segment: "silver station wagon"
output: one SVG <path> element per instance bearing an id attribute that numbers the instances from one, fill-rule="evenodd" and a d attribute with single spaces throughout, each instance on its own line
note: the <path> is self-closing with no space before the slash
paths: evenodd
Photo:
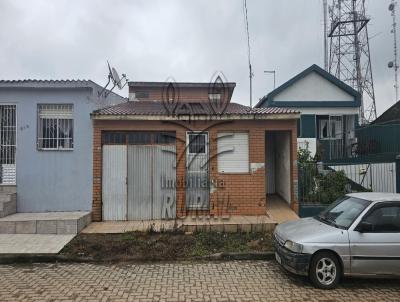
<path id="1" fill-rule="evenodd" d="M 349 194 L 333 203 L 325 210 L 317 216 L 284 223 L 277 226 L 274 233 L 275 254 L 277 262 L 289 271 L 296 274 L 308 276 L 314 285 L 319 288 L 328 289 L 336 287 L 342 276 L 400 276 L 400 194 L 382 193 L 356 193 Z"/>

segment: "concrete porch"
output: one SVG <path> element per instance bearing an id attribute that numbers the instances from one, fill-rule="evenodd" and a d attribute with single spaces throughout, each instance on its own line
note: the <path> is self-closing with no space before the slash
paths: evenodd
<path id="1" fill-rule="evenodd" d="M 267 215 L 278 224 L 286 221 L 290 221 L 299 219 L 299 217 L 290 207 L 288 203 L 279 196 L 275 194 L 270 194 L 272 195 L 267 195 Z"/>
<path id="2" fill-rule="evenodd" d="M 32 213 L 16 213 L 17 207 L 17 194 L 15 185 L 0 185 L 0 257 L 11 255 L 47 255 L 56 254 L 84 228 L 91 222 L 91 213 L 87 211 L 83 212 L 54 212 Z"/>
<path id="3" fill-rule="evenodd" d="M 90 212 L 47 212 L 43 213 L 16 213 L 0 218 L 0 234 L 41 234 L 64 235 L 76 235 L 91 222 L 91 216 Z"/>
<path id="4" fill-rule="evenodd" d="M 91 212 L 48 212 L 46 213 L 17 213 L 9 215 L 0 219 L 0 257 L 11 255 L 47 255 L 56 254 L 61 251 L 64 246 L 69 242 L 85 227 L 91 222 Z"/>
<path id="5" fill-rule="evenodd" d="M 185 232 L 205 231 L 226 232 L 248 232 L 273 230 L 276 224 L 276 222 L 266 215 L 261 216 L 231 216 L 221 217 L 199 216 L 190 216 L 173 220 L 152 220 L 130 221 L 115 221 L 93 222 L 89 226 L 82 230 L 82 233 L 120 233 L 138 231 L 153 231 L 157 232 L 166 231 L 181 230 Z"/>
<path id="6" fill-rule="evenodd" d="M 149 220 L 127 221 L 113 221 L 93 222 L 81 231 L 84 233 L 89 234 L 96 233 L 116 233 L 153 231 L 158 232 L 180 230 L 186 232 L 204 231 L 227 232 L 255 232 L 270 231 L 274 229 L 277 224 L 287 221 L 299 219 L 297 215 L 282 198 L 275 194 L 267 196 L 267 204 L 266 215 L 254 216 L 243 216 L 245 215 L 216 217 L 206 216 L 188 216 L 171 220 Z"/>

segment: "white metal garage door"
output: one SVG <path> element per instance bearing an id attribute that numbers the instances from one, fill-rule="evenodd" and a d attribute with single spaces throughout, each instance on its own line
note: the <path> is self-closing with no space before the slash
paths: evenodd
<path id="1" fill-rule="evenodd" d="M 102 182 L 103 216 L 103 220 L 139 220 L 162 219 L 171 219 L 176 217 L 176 171 L 175 166 L 176 158 L 175 145 L 103 145 L 103 178 Z"/>
<path id="2" fill-rule="evenodd" d="M 126 220 L 127 204 L 127 188 L 126 184 L 127 168 L 127 157 L 126 155 L 127 145 L 103 145 L 103 161 L 102 184 L 103 215 L 103 220 Z"/>

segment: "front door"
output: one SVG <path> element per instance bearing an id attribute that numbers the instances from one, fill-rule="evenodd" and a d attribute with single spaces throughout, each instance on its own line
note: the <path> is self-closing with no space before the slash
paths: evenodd
<path id="1" fill-rule="evenodd" d="M 209 209 L 209 178 L 208 161 L 209 157 L 208 138 L 208 133 L 202 132 L 187 132 L 186 140 L 187 144 L 186 153 L 186 203 L 187 209 L 198 210 L 205 210 Z"/>
<path id="2" fill-rule="evenodd" d="M 357 231 L 357 227 L 353 230 L 349 231 L 350 246 L 351 252 L 351 270 L 352 274 L 395 274 L 400 275 L 400 202 L 379 204 L 370 210 L 361 220 L 370 224 L 372 230 L 364 231 Z"/>

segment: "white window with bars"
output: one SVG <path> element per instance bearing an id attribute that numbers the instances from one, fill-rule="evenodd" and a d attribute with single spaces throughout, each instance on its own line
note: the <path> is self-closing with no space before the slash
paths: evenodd
<path id="1" fill-rule="evenodd" d="M 8 105 L 2 104 L 0 107 L 0 184 L 16 184 L 16 117 L 16 105 Z"/>
<path id="2" fill-rule="evenodd" d="M 37 144 L 39 150 L 73 150 L 73 104 L 40 104 L 38 107 L 38 131 Z"/>

